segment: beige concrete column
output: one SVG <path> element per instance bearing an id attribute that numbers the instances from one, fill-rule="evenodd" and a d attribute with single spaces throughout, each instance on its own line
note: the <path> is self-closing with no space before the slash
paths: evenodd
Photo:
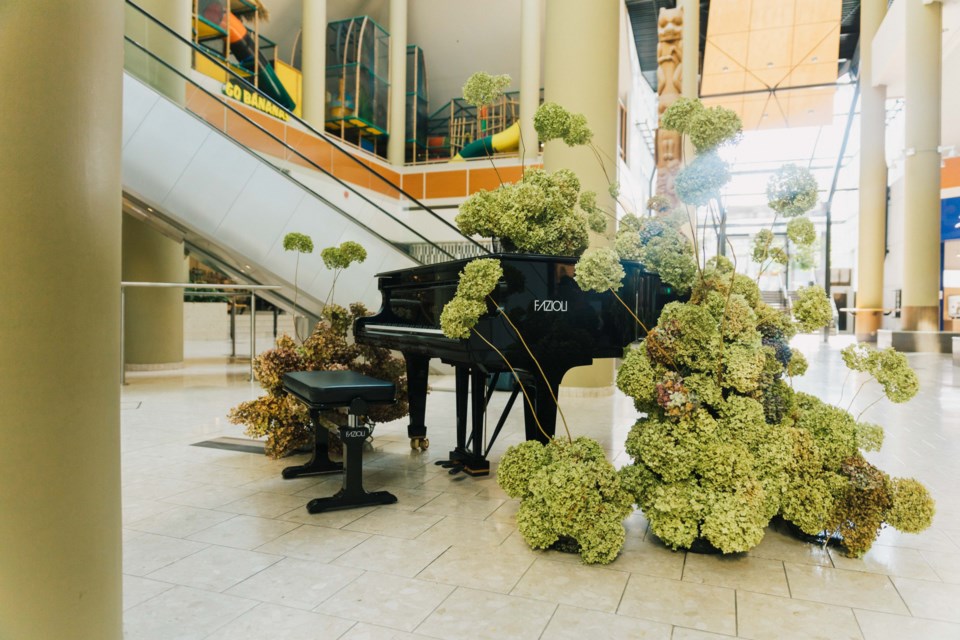
<path id="1" fill-rule="evenodd" d="M 522 152 L 522 158 L 526 161 L 536 161 L 539 154 L 539 141 L 533 122 L 534 116 L 540 102 L 541 48 L 541 0 L 522 0 L 521 10 L 520 81 L 519 112 Z"/>
<path id="2" fill-rule="evenodd" d="M 179 71 L 186 74 L 192 66 L 191 48 L 129 6 L 125 11 L 125 33 Z M 176 102 L 183 103 L 185 94 L 185 81 L 156 61 L 128 46 L 126 64 L 129 69 Z M 192 0 L 144 0 L 136 3 L 145 11 L 185 39 L 190 40 L 192 36 Z"/>
<path id="3" fill-rule="evenodd" d="M 578 0 L 551 0 L 547 3 L 546 14 L 544 89 L 546 101 L 558 103 L 570 111 L 584 114 L 593 133 L 593 142 L 605 166 L 605 172 L 588 147 L 568 147 L 560 139 L 545 143 L 544 166 L 549 171 L 565 168 L 572 170 L 579 176 L 583 189 L 597 191 L 599 204 L 609 210 L 615 210 L 615 202 L 608 192 L 609 182 L 617 180 L 617 158 L 619 29 L 620 7 L 618 0 L 595 0 L 589 3 Z M 591 366 L 574 369 L 564 378 L 564 385 L 572 387 L 610 387 L 613 380 L 613 365 L 611 360 L 601 360 Z M 609 239 L 592 234 L 591 241 L 594 246 L 610 243 Z"/>
<path id="4" fill-rule="evenodd" d="M 302 11 L 302 41 L 303 109 L 304 119 L 318 130 L 324 130 L 326 95 L 326 41 L 327 19 L 327 0 L 304 0 Z"/>
<path id="5" fill-rule="evenodd" d="M 403 165 L 405 161 L 406 137 L 406 95 L 407 91 L 406 70 L 408 0 L 390 0 L 390 16 L 389 20 L 390 42 L 390 106 L 389 135 L 387 154 L 388 161 L 395 165 Z"/>
<path id="6" fill-rule="evenodd" d="M 183 365 L 183 289 L 126 288 L 124 327 L 124 356 L 129 369 L 176 368 Z M 122 228 L 123 249 L 122 264 L 122 280 L 130 282 L 188 282 L 188 263 L 184 256 L 183 244 L 170 239 L 143 222 L 124 214 Z"/>
<path id="7" fill-rule="evenodd" d="M 902 329 L 907 330 L 937 330 L 939 326 L 940 236 L 940 154 L 937 148 L 940 144 L 941 102 L 941 3 L 927 4 L 914 0 L 906 2 L 906 22 L 905 127 L 905 201 L 909 210 L 909 220 L 904 226 L 904 273 L 902 297 Z"/>
<path id="8" fill-rule="evenodd" d="M 861 113 L 858 256 L 856 302 L 858 308 L 883 308 L 886 210 L 887 171 L 885 156 L 885 110 L 886 90 L 884 86 L 872 87 L 873 51 L 872 42 L 887 10 L 887 0 L 862 0 L 861 5 L 860 40 Z M 858 341 L 876 341 L 876 331 L 881 327 L 882 316 L 880 312 L 870 313 L 860 312 L 855 317 L 855 333 Z"/>
<path id="9" fill-rule="evenodd" d="M 121 563 L 119 313 L 121 184 L 120 173 L 123 3 L 96 0 L 5 2 L 0 12 L 0 59 L 14 62 L 0 66 L 0 99 L 0 133 L 4 157 L 0 170 L 0 381 L 0 639 L 68 638 L 78 640 L 120 640 L 122 633 Z M 37 46 L 40 33 L 48 46 Z"/>
<path id="10" fill-rule="evenodd" d="M 699 59 L 700 29 L 699 21 L 700 13 L 700 0 L 680 0 L 683 11 L 682 66 L 682 96 L 688 98 L 695 99 L 699 97 Z"/>

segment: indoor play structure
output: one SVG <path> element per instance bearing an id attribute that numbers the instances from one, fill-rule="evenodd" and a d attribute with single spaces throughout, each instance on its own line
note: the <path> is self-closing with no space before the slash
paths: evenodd
<path id="1" fill-rule="evenodd" d="M 419 46 L 411 44 L 407 49 L 407 61 L 406 78 L 407 82 L 406 103 L 406 134 L 407 162 L 415 162 L 426 159 L 428 126 L 429 122 L 428 91 L 425 60 L 423 51 Z"/>
<path id="2" fill-rule="evenodd" d="M 195 37 L 205 48 L 226 61 L 228 50 L 238 62 L 234 69 L 243 75 L 253 76 L 255 85 L 266 95 L 290 111 L 294 110 L 296 105 L 265 55 L 265 50 L 275 50 L 275 43 L 259 35 L 259 24 L 265 11 L 261 3 L 248 0 L 195 0 Z M 243 19 L 253 20 L 254 25 L 253 34 L 243 23 Z M 223 49 L 217 49 L 217 42 Z"/>
<path id="3" fill-rule="evenodd" d="M 520 122 L 515 122 L 510 126 L 501 132 L 478 139 L 463 146 L 460 150 L 451 160 L 456 161 L 461 161 L 469 158 L 490 156 L 498 153 L 515 151 L 519 148 L 520 138 Z"/>
<path id="4" fill-rule="evenodd" d="M 344 139 L 372 152 L 384 155 L 386 148 L 385 140 L 388 129 L 389 97 L 389 34 L 368 16 L 360 16 L 330 23 L 327 28 L 326 107 L 326 129 Z"/>

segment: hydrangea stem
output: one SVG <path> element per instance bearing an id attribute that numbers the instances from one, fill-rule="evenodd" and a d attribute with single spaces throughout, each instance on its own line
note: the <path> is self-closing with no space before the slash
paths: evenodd
<path id="1" fill-rule="evenodd" d="M 553 390 L 553 388 L 543 370 L 538 360 L 534 355 L 519 330 L 506 313 L 489 294 L 488 297 L 497 307 L 501 315 L 513 329 L 524 348 L 536 366 L 545 382 L 563 423 L 568 438 L 572 443 L 572 436 L 557 397 Z"/>
<path id="2" fill-rule="evenodd" d="M 538 418 L 533 404 L 519 376 L 505 355 L 479 332 L 473 328 L 473 333 L 494 350 L 500 356 L 510 369 L 522 392 L 536 424 L 540 432 L 549 440 L 553 439 L 543 428 Z"/>

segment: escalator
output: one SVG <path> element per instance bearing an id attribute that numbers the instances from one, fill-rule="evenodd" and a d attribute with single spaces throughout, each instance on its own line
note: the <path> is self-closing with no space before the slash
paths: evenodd
<path id="1" fill-rule="evenodd" d="M 320 250 L 352 239 L 367 248 L 368 260 L 341 273 L 331 301 L 344 305 L 359 301 L 376 310 L 380 302 L 375 273 L 418 265 L 427 245 L 430 254 L 442 260 L 487 253 L 484 247 L 459 233 L 453 224 L 398 188 L 399 177 L 358 158 L 284 109 L 286 121 L 247 109 L 225 96 L 223 87 L 239 85 L 251 93 L 257 89 L 223 65 L 225 84 L 191 70 L 191 61 L 200 55 L 220 64 L 188 40 L 182 38 L 131 2 L 127 2 L 122 152 L 124 210 L 186 245 L 189 250 L 242 283 L 279 285 L 283 288 L 268 298 L 277 305 L 291 308 L 295 281 L 299 288 L 298 306 L 316 317 L 329 295 L 334 274 L 323 265 Z M 283 236 L 294 231 L 312 236 L 316 251 L 300 256 L 282 249 Z"/>

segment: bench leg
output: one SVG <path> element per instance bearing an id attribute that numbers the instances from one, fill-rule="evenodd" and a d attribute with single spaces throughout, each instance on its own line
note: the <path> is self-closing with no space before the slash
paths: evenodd
<path id="1" fill-rule="evenodd" d="M 311 459 L 305 464 L 286 467 L 282 472 L 282 477 L 287 480 L 302 476 L 336 473 L 343 471 L 344 467 L 342 463 L 332 461 L 329 456 L 329 442 L 327 429 L 320 424 L 318 410 L 310 409 L 309 413 L 315 436 L 314 449 Z"/>
<path id="2" fill-rule="evenodd" d="M 366 492 L 362 484 L 362 448 L 370 432 L 368 428 L 358 424 L 356 416 L 350 415 L 350 426 L 339 428 L 341 440 L 344 444 L 345 471 L 342 488 L 333 496 L 311 500 L 307 505 L 308 512 L 313 513 L 371 505 L 390 504 L 397 502 L 397 497 L 386 491 Z"/>

